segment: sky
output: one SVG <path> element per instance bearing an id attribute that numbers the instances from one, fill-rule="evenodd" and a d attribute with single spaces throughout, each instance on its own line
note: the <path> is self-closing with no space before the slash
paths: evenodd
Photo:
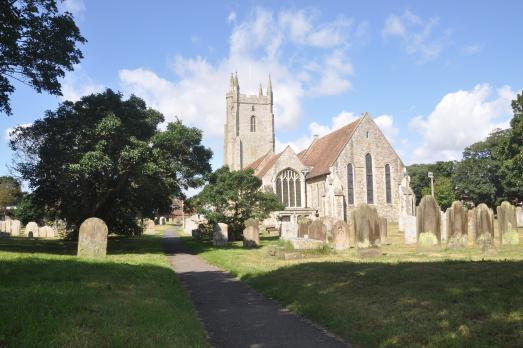
<path id="1" fill-rule="evenodd" d="M 290 144 L 297 151 L 306 147 L 314 135 L 323 135 L 352 121 L 365 112 L 372 116 L 406 164 L 434 162 L 440 160 L 459 160 L 465 147 L 484 138 L 495 128 L 507 128 L 512 115 L 511 101 L 523 88 L 523 75 L 521 65 L 523 28 L 520 24 L 520 15 L 523 11 L 523 1 L 293 1 L 184 1 L 66 0 L 60 7 L 72 13 L 87 43 L 81 46 L 85 58 L 62 81 L 63 96 L 57 97 L 17 84 L 11 102 L 13 116 L 0 115 L 0 175 L 13 174 L 11 166 L 14 156 L 8 144 L 10 130 L 19 125 L 29 125 L 65 100 L 78 100 L 81 96 L 111 88 L 127 96 L 134 94 L 144 99 L 149 106 L 163 112 L 167 122 L 180 118 L 185 124 L 202 129 L 205 144 L 214 151 L 212 164 L 215 169 L 223 165 L 223 126 L 226 114 L 225 99 L 231 72 L 237 72 L 241 93 L 256 94 L 260 82 L 266 90 L 269 73 L 272 79 L 277 151 Z"/>

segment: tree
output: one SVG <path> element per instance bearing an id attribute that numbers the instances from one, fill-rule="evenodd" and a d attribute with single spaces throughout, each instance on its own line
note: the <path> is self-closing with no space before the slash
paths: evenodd
<path id="1" fill-rule="evenodd" d="M 433 164 L 415 164 L 408 166 L 407 171 L 410 177 L 410 185 L 416 197 L 416 203 L 417 205 L 423 196 L 423 190 L 428 188 L 430 193 L 431 182 L 427 172 L 433 172 L 437 181 L 441 178 L 450 178 L 455 168 L 456 162 L 452 161 L 439 161 Z"/>
<path id="2" fill-rule="evenodd" d="M 27 1 L 5 0 L 0 2 L 0 111 L 10 115 L 12 111 L 10 105 L 10 95 L 16 90 L 11 81 L 16 80 L 33 88 L 39 93 L 46 91 L 54 95 L 61 95 L 61 86 L 58 79 L 64 76 L 66 70 L 71 71 L 74 65 L 79 63 L 83 56 L 81 51 L 77 48 L 77 44 L 87 42 L 81 34 L 70 13 L 60 13 L 57 8 L 56 0 L 37 0 Z"/>
<path id="3" fill-rule="evenodd" d="M 141 233 L 135 217 L 149 217 L 170 212 L 173 197 L 183 196 L 183 190 L 203 185 L 205 178 L 211 171 L 209 160 L 213 153 L 201 144 L 202 136 L 200 129 L 186 127 L 179 121 L 168 123 L 164 131 L 157 130 L 157 126 L 165 120 L 161 113 L 147 107 L 143 100 L 135 96 L 123 101 L 121 95 L 109 89 L 102 93 L 87 96 L 74 103 L 68 101 L 61 104 L 56 111 L 48 111 L 43 119 L 35 121 L 31 127 L 16 129 L 11 144 L 12 149 L 18 152 L 20 158 L 15 167 L 33 190 L 32 203 L 46 211 L 55 212 L 57 218 L 64 219 L 73 237 L 82 221 L 89 217 L 99 217 L 106 222 L 111 232 L 123 234 Z"/>
<path id="4" fill-rule="evenodd" d="M 262 181 L 254 175 L 253 169 L 249 169 L 236 171 L 230 171 L 228 167 L 222 167 L 214 172 L 209 178 L 209 182 L 200 193 L 191 199 L 191 204 L 196 208 L 199 213 L 204 214 L 208 221 L 213 224 L 220 222 L 228 224 L 236 240 L 242 235 L 245 221 L 250 218 L 261 220 L 269 216 L 269 212 L 285 209 L 277 197 L 274 193 L 263 192 L 259 190 L 262 185 Z"/>
<path id="5" fill-rule="evenodd" d="M 21 200 L 22 194 L 20 183 L 14 178 L 9 176 L 0 176 L 0 210 L 2 213 L 2 215 L 6 215 L 8 206 L 14 206 Z"/>
<path id="6" fill-rule="evenodd" d="M 444 211 L 451 206 L 453 201 L 456 199 L 454 187 L 452 180 L 448 177 L 443 176 L 439 177 L 436 177 L 434 181 L 434 196 L 440 208 Z M 431 195 L 431 187 L 425 187 L 422 191 L 422 196 Z"/>
<path id="7" fill-rule="evenodd" d="M 48 214 L 42 208 L 38 206 L 33 203 L 32 194 L 24 194 L 24 195 L 18 204 L 14 215 L 21 223 L 25 225 L 30 221 L 34 221 L 42 224 L 46 219 L 51 220 L 52 218 L 52 212 L 47 212 Z"/>

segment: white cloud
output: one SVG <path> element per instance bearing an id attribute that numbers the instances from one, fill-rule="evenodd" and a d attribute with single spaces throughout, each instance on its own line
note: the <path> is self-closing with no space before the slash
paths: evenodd
<path id="1" fill-rule="evenodd" d="M 352 24 L 354 20 L 341 18 L 333 21 L 323 23 L 316 12 L 303 10 L 275 12 L 259 8 L 241 22 L 235 15 L 229 14 L 229 21 L 234 24 L 229 39 L 230 46 L 228 55 L 217 62 L 208 61 L 205 57 L 185 57 L 178 55 L 171 62 L 171 67 L 178 79 L 170 79 L 146 68 L 122 69 L 119 73 L 120 81 L 125 92 L 134 93 L 144 98 L 148 104 L 164 113 L 168 122 L 176 116 L 194 126 L 202 128 L 205 134 L 218 137 L 223 135 L 223 125 L 225 117 L 225 94 L 228 90 L 230 73 L 237 71 L 241 93 L 256 94 L 261 80 L 265 90 L 269 72 L 271 74 L 274 96 L 274 110 L 276 127 L 279 132 L 295 128 L 302 113 L 302 99 L 306 94 L 325 95 L 335 95 L 347 91 L 351 85 L 348 78 L 353 72 L 353 67 L 347 56 L 348 39 L 354 34 L 358 27 Z M 308 47 L 306 57 L 299 52 L 304 46 Z"/>
<path id="2" fill-rule="evenodd" d="M 234 23 L 236 20 L 237 16 L 235 12 L 233 11 L 232 10 L 229 14 L 227 19 L 229 23 Z"/>
<path id="3" fill-rule="evenodd" d="M 401 15 L 391 14 L 385 22 L 382 34 L 384 38 L 396 38 L 401 40 L 403 47 L 407 54 L 417 57 L 419 64 L 437 58 L 451 33 L 450 29 L 446 29 L 441 33 L 434 33 L 439 24 L 439 18 L 433 17 L 426 20 L 416 15 L 408 10 Z"/>
<path id="4" fill-rule="evenodd" d="M 388 140 L 389 142 L 394 143 L 396 140 L 396 138 L 399 134 L 399 128 L 395 127 L 394 124 L 394 117 L 390 115 L 384 114 L 374 118 L 375 123 L 377 124 Z"/>
<path id="5" fill-rule="evenodd" d="M 9 141 L 13 138 L 14 134 L 13 133 L 18 126 L 24 128 L 26 128 L 32 126 L 32 124 L 20 124 L 16 127 L 10 127 L 5 129 L 4 134 L 4 140 L 8 142 Z"/>
<path id="6" fill-rule="evenodd" d="M 468 45 L 461 48 L 461 53 L 464 55 L 474 55 L 478 53 L 482 50 L 482 46 L 479 44 L 470 44 L 472 45 Z"/>
<path id="7" fill-rule="evenodd" d="M 71 13 L 75 16 L 80 16 L 85 12 L 86 8 L 84 1 L 85 0 L 64 0 L 61 4 L 61 6 L 63 10 Z"/>
<path id="8" fill-rule="evenodd" d="M 62 100 L 76 101 L 80 100 L 83 96 L 103 91 L 105 87 L 101 84 L 97 83 L 82 69 L 81 65 L 75 65 L 74 71 L 67 73 L 65 77 L 62 82 L 62 96 L 59 98 Z"/>
<path id="9" fill-rule="evenodd" d="M 422 145 L 414 151 L 412 162 L 429 162 L 439 160 L 453 160 L 460 159 L 464 148 L 483 139 L 495 128 L 507 128 L 511 117 L 511 100 L 516 96 L 510 86 L 504 86 L 495 92 L 489 84 L 478 84 L 471 91 L 461 90 L 445 95 L 428 117 L 417 116 L 412 119 L 409 126 L 412 130 L 419 131 L 423 137 Z"/>

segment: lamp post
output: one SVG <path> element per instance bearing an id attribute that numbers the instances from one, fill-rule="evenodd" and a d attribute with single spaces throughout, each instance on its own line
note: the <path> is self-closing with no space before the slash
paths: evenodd
<path id="1" fill-rule="evenodd" d="M 431 180 L 431 194 L 433 198 L 434 196 L 434 177 L 433 172 L 428 172 L 428 176 Z"/>

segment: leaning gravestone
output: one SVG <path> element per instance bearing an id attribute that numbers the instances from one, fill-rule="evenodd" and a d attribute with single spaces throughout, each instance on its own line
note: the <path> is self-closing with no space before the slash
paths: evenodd
<path id="1" fill-rule="evenodd" d="M 517 227 L 523 227 L 523 208 L 520 206 L 516 208 L 516 213 Z"/>
<path id="2" fill-rule="evenodd" d="M 467 210 L 460 201 L 454 201 L 451 207 L 447 209 L 446 214 L 446 226 L 448 238 L 447 239 L 447 248 L 463 248 L 467 247 L 468 239 L 468 214 Z"/>
<path id="3" fill-rule="evenodd" d="M 227 245 L 228 239 L 228 225 L 224 223 L 219 223 L 214 226 L 213 235 L 213 245 L 216 246 L 223 246 Z"/>
<path id="4" fill-rule="evenodd" d="M 280 239 L 284 240 L 288 240 L 294 238 L 298 238 L 299 236 L 298 231 L 299 227 L 298 224 L 291 222 L 286 221 L 282 221 L 280 227 Z"/>
<path id="5" fill-rule="evenodd" d="M 37 223 L 35 222 L 30 222 L 26 225 L 25 230 L 25 235 L 30 238 L 34 238 L 39 237 L 39 228 Z"/>
<path id="6" fill-rule="evenodd" d="M 352 220 L 355 233 L 356 243 L 356 247 L 360 256 L 377 256 L 381 255 L 381 248 L 379 216 L 375 208 L 364 203 L 360 203 L 352 213 Z"/>
<path id="7" fill-rule="evenodd" d="M 88 218 L 81 224 L 79 234 L 78 247 L 77 256 L 94 258 L 106 256 L 107 246 L 108 228 L 104 221 L 98 218 Z"/>
<path id="8" fill-rule="evenodd" d="M 387 220 L 385 217 L 381 217 L 379 218 L 380 228 L 380 240 L 382 245 L 386 244 L 387 243 L 388 231 L 388 227 Z"/>
<path id="9" fill-rule="evenodd" d="M 440 209 L 434 197 L 430 196 L 424 196 L 420 202 L 419 206 L 417 208 L 416 222 L 417 238 L 418 248 L 431 248 L 440 245 L 441 241 L 441 222 Z"/>
<path id="10" fill-rule="evenodd" d="M 340 221 L 335 222 L 333 226 L 331 231 L 333 243 L 333 248 L 338 251 L 347 249 L 351 246 L 349 244 L 350 226 L 342 220 L 338 220 Z"/>
<path id="11" fill-rule="evenodd" d="M 154 235 L 156 226 L 154 221 L 150 219 L 145 219 L 144 222 L 144 233 L 148 235 Z"/>
<path id="12" fill-rule="evenodd" d="M 325 242 L 327 241 L 327 229 L 326 227 L 321 220 L 314 220 L 309 227 L 308 238 L 310 239 L 319 240 Z"/>
<path id="13" fill-rule="evenodd" d="M 11 236 L 18 236 L 20 235 L 21 223 L 19 220 L 13 220 L 11 224 Z"/>
<path id="14" fill-rule="evenodd" d="M 508 202 L 504 201 L 501 205 L 497 207 L 497 216 L 499 229 L 500 241 L 500 245 L 515 245 L 519 244 L 519 234 L 517 228 L 516 208 Z"/>
<path id="15" fill-rule="evenodd" d="M 253 219 L 249 219 L 245 221 L 245 228 L 243 231 L 243 246 L 246 247 L 256 247 L 260 245 L 259 232 L 259 223 L 257 220 Z"/>
<path id="16" fill-rule="evenodd" d="M 302 238 L 304 238 L 309 235 L 309 229 L 312 223 L 310 220 L 306 220 L 304 221 L 299 223 L 297 233 L 298 231 L 297 237 Z"/>
<path id="17" fill-rule="evenodd" d="M 480 247 L 484 251 L 488 251 L 495 250 L 494 241 L 494 218 L 492 209 L 488 208 L 483 202 L 479 206 L 474 209 L 473 229 L 475 233 L 475 244 Z"/>

